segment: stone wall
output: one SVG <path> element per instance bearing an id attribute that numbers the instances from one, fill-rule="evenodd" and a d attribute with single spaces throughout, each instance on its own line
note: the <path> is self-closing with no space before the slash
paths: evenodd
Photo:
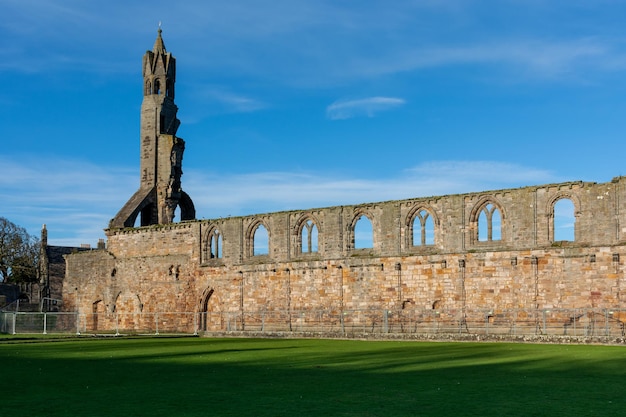
<path id="1" fill-rule="evenodd" d="M 68 255 L 64 294 L 64 308 L 88 314 L 129 313 L 127 322 L 119 324 L 123 329 L 137 327 L 136 313 L 154 312 L 331 311 L 380 309 L 397 310 L 420 309 L 486 309 L 496 312 L 505 309 L 584 308 L 619 308 L 624 307 L 621 292 L 624 278 L 622 258 L 626 252 L 626 191 L 623 177 L 608 183 L 575 182 L 474 193 L 292 211 L 134 228 L 108 229 L 108 249 Z M 554 204 L 565 197 L 574 204 L 575 237 L 573 241 L 554 241 Z M 413 242 L 412 228 L 417 213 L 428 214 L 433 220 L 434 243 Z M 373 233 L 372 248 L 355 249 L 354 225 L 362 215 L 371 221 Z M 479 239 L 480 218 L 486 207 L 499 213 L 497 239 Z M 254 255 L 254 234 L 260 224 L 269 232 L 269 250 L 263 255 Z M 302 230 L 313 223 L 317 230 L 317 246 L 309 253 Z M 204 325 L 207 329 L 222 330 L 225 323 L 213 319 Z M 100 320 L 89 325 L 104 328 L 112 323 Z"/>

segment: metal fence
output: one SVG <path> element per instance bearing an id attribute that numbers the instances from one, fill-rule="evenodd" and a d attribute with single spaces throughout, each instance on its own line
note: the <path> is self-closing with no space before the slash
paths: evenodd
<path id="1" fill-rule="evenodd" d="M 191 312 L 127 313 L 105 313 L 93 314 L 49 312 L 34 313 L 18 312 L 0 312 L 0 332 L 12 334 L 38 333 L 43 334 L 170 334 L 174 333 L 195 334 L 206 332 L 274 333 L 278 332 L 307 333 L 346 336 L 400 334 L 409 335 L 430 334 L 434 335 L 455 334 L 496 335 L 522 336 L 526 335 L 569 336 L 595 336 L 620 337 L 625 336 L 626 309 L 553 309 L 531 310 L 430 310 L 350 310 L 219 312 L 196 313 Z"/>

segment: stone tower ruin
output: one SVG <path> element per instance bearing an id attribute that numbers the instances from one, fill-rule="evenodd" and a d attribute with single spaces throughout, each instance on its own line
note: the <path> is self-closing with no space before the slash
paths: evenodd
<path id="1" fill-rule="evenodd" d="M 224 218 L 195 220 L 193 201 L 181 189 L 183 142 L 176 134 L 179 123 L 174 102 L 175 58 L 165 50 L 160 30 L 153 49 L 143 57 L 143 99 L 141 121 L 141 186 L 105 229 L 108 242 L 97 250 L 66 254 L 67 269 L 63 287 L 63 310 L 76 313 L 78 332 L 241 331 L 347 331 L 428 332 L 444 329 L 458 333 L 484 331 L 513 335 L 545 333 L 549 326 L 566 335 L 626 334 L 626 176 L 603 183 L 577 181 L 506 189 L 319 208 L 311 208 Z M 558 203 L 568 203 L 574 234 L 564 239 L 557 233 L 556 220 Z M 368 246 L 356 246 L 356 229 L 360 221 L 372 225 Z M 173 223 L 175 209 L 179 208 L 184 222 Z"/>
<path id="2" fill-rule="evenodd" d="M 185 144 L 184 140 L 176 136 L 180 122 L 177 117 L 178 108 L 175 103 L 176 60 L 172 54 L 167 52 L 159 29 L 157 38 L 152 51 L 147 51 L 143 57 L 143 100 L 141 108 L 140 187 L 111 221 L 109 227 L 133 227 L 140 215 L 140 226 L 146 226 L 156 224 L 169 224 L 173 222 L 176 208 L 180 207 L 180 220 L 194 220 L 195 210 L 192 199 L 181 189 L 182 161 Z"/>

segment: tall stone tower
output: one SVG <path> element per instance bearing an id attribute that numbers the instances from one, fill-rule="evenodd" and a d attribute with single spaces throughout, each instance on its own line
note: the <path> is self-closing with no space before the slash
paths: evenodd
<path id="1" fill-rule="evenodd" d="M 176 73 L 176 60 L 172 54 L 167 52 L 159 28 L 157 37 L 152 51 L 147 51 L 143 58 L 143 100 L 141 109 L 140 176 L 140 188 L 110 222 L 109 228 L 133 227 L 140 215 L 140 226 L 173 223 L 176 208 L 180 207 L 181 220 L 191 220 L 195 218 L 195 210 L 192 200 L 181 188 L 182 162 L 185 142 L 175 135 L 181 122 L 177 119 L 178 108 L 174 102 Z"/>

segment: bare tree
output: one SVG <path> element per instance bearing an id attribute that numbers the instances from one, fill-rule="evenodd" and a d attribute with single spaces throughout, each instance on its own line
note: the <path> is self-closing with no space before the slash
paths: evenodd
<path id="1" fill-rule="evenodd" d="M 39 254 L 39 240 L 28 234 L 25 228 L 16 225 L 5 218 L 0 217 L 0 281 L 7 283 L 14 283 L 35 282 L 37 277 Z"/>

